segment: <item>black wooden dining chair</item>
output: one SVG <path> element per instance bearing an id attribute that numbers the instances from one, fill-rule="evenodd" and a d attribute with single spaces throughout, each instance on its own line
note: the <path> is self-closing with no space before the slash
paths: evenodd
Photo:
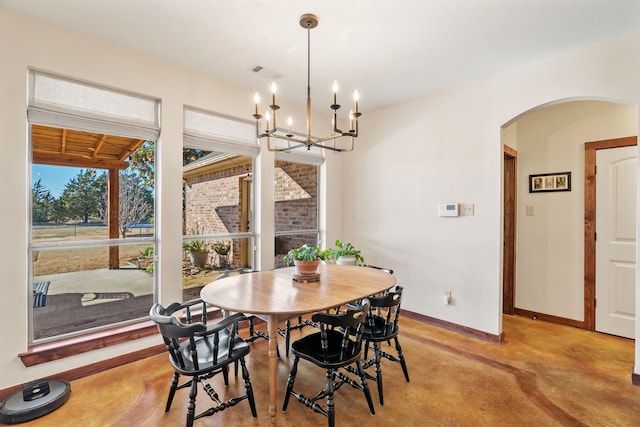
<path id="1" fill-rule="evenodd" d="M 150 311 L 151 319 L 156 323 L 165 343 L 174 372 L 165 409 L 165 413 L 169 411 L 176 391 L 190 386 L 189 400 L 186 423 L 187 427 L 191 427 L 196 419 L 212 415 L 233 406 L 246 399 L 249 403 L 252 416 L 257 417 L 256 407 L 248 370 L 245 363 L 245 357 L 250 351 L 249 345 L 238 334 L 238 322 L 247 319 L 243 314 L 235 314 L 212 324 L 207 324 L 207 305 L 201 298 L 184 303 L 174 303 L 164 307 L 158 303 L 154 304 Z M 212 385 L 204 381 L 222 373 L 225 385 L 229 384 L 228 367 L 237 361 L 240 363 L 244 382 L 245 394 L 222 402 Z M 196 415 L 196 399 L 199 383 L 213 402 L 213 406 Z M 179 386 L 181 375 L 191 378 Z"/>
<path id="2" fill-rule="evenodd" d="M 287 319 L 285 322 L 284 328 L 278 328 L 278 334 L 285 338 L 285 354 L 287 358 L 289 357 L 290 349 L 291 333 L 292 331 L 299 330 L 307 326 L 317 326 L 310 320 L 306 319 L 301 316 L 297 316 L 297 323 L 292 323 L 290 319 Z"/>
<path id="3" fill-rule="evenodd" d="M 297 316 L 297 323 L 292 323 L 291 320 L 286 320 L 285 324 L 283 328 L 278 328 L 278 332 L 285 340 L 285 354 L 288 359 L 289 353 L 291 336 L 291 332 L 296 330 L 300 330 L 308 326 L 312 326 L 317 327 L 312 320 L 306 319 L 301 316 Z M 393 275 L 393 270 L 390 268 L 372 265 L 366 265 L 366 267 L 377 269 L 388 273 Z M 352 303 L 348 303 L 348 306 L 356 305 L 360 302 L 357 301 Z M 341 307 L 336 307 L 334 311 L 339 312 Z"/>
<path id="4" fill-rule="evenodd" d="M 403 287 L 397 286 L 383 295 L 369 298 L 370 308 L 364 326 L 363 337 L 365 344 L 363 370 L 375 366 L 375 377 L 367 374 L 368 379 L 376 380 L 380 405 L 384 405 L 382 372 L 380 361 L 384 358 L 400 364 L 402 368 L 406 382 L 410 381 L 405 359 L 398 339 L 399 329 L 398 323 L 399 319 Z M 396 356 L 389 354 L 381 349 L 380 343 L 386 342 L 390 343 L 392 339 L 394 343 Z M 373 357 L 367 360 L 369 348 L 373 351 Z"/>
<path id="5" fill-rule="evenodd" d="M 290 373 L 284 398 L 283 411 L 286 411 L 290 397 L 294 397 L 310 409 L 327 417 L 329 427 L 335 427 L 334 393 L 343 385 L 347 384 L 363 392 L 368 403 L 370 414 L 374 415 L 375 411 L 363 368 L 360 363 L 364 322 L 369 309 L 369 302 L 365 299 L 357 309 L 351 309 L 339 314 L 325 313 L 315 313 L 311 319 L 320 328 L 319 332 L 308 335 L 292 343 L 291 350 L 295 357 Z M 309 398 L 293 389 L 300 359 L 304 359 L 314 365 L 326 370 L 326 383 L 323 389 L 313 397 Z M 322 406 L 318 401 L 326 397 L 326 406 Z M 358 378 L 354 379 L 348 372 L 355 372 Z M 346 371 L 345 367 L 351 367 L 351 371 Z"/>
<path id="6" fill-rule="evenodd" d="M 334 308 L 334 312 L 338 313 L 346 308 L 353 308 L 353 307 L 358 305 L 360 300 L 356 300 Z M 369 264 L 368 264 L 364 267 L 376 269 L 387 273 L 392 274 L 394 273 L 393 269 L 385 267 L 377 266 Z M 378 296 L 380 295 L 382 294 L 378 294 Z M 377 295 L 373 295 L 371 296 L 375 296 Z"/>

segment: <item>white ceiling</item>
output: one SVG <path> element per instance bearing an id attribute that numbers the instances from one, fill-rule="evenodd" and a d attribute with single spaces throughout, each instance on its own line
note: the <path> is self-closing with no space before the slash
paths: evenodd
<path id="1" fill-rule="evenodd" d="M 329 105 L 331 83 L 337 79 L 345 94 L 358 89 L 361 97 L 360 108 L 365 112 L 512 68 L 640 29 L 640 0 L 268 0 L 0 0 L 0 7 L 22 12 L 94 37 L 184 65 L 266 94 L 273 78 L 278 81 L 280 95 L 292 103 L 303 104 L 306 98 L 307 60 L 307 33 L 299 24 L 299 17 L 305 13 L 313 13 L 319 17 L 319 26 L 311 32 L 311 83 L 314 105 L 324 98 Z M 247 70 L 256 64 L 265 69 L 257 75 Z"/>

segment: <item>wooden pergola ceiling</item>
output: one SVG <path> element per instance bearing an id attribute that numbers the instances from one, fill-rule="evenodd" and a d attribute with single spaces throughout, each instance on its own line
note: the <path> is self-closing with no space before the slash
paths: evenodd
<path id="1" fill-rule="evenodd" d="M 32 125 L 31 137 L 32 141 L 32 163 L 37 164 L 102 169 L 115 169 L 119 170 L 126 169 L 129 165 L 126 159 L 134 151 L 144 143 L 145 139 L 132 138 L 75 130 L 58 128 L 40 125 Z"/>
<path id="2" fill-rule="evenodd" d="M 145 139 L 132 138 L 75 130 L 51 127 L 40 125 L 32 125 L 31 133 L 32 151 L 32 163 L 60 166 L 67 166 L 81 168 L 108 169 L 108 237 L 115 240 L 119 237 L 119 171 L 128 168 L 127 157 L 145 142 Z M 108 264 L 110 269 L 119 269 L 119 245 L 109 246 L 109 259 Z"/>

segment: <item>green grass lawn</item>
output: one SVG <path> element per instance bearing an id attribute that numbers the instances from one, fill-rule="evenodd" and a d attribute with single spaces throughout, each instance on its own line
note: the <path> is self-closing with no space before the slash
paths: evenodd
<path id="1" fill-rule="evenodd" d="M 65 273 L 69 272 L 108 268 L 109 252 L 106 246 L 89 247 L 49 250 L 40 250 L 33 266 L 34 276 Z M 32 229 L 33 243 L 66 242 L 96 240 L 108 240 L 107 227 L 103 225 L 66 225 L 56 226 L 34 226 Z M 183 287 L 188 288 L 201 286 L 214 280 L 221 272 L 213 270 L 201 270 L 194 274 L 187 267 L 183 276 Z M 119 247 L 119 261 L 120 267 L 132 265 L 138 265 L 137 261 L 143 251 L 148 245 L 124 245 Z M 131 237 L 139 235 L 134 232 Z"/>

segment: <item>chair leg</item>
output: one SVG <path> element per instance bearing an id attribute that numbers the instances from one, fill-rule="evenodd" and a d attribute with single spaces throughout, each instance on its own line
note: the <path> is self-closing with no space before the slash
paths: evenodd
<path id="1" fill-rule="evenodd" d="M 395 337 L 395 344 L 398 355 L 398 358 L 400 362 L 405 378 L 406 382 L 410 382 L 408 371 L 401 347 L 398 338 L 399 337 Z"/>
<path id="2" fill-rule="evenodd" d="M 165 412 L 169 412 L 169 411 L 171 407 L 174 396 L 177 389 L 179 378 L 179 373 L 175 372 L 174 373 L 171 384 L 167 401 L 165 409 Z"/>
<path id="3" fill-rule="evenodd" d="M 242 375 L 244 382 L 245 389 L 248 399 L 250 405 L 251 411 L 253 418 L 257 418 L 257 413 L 253 391 L 248 370 L 246 367 L 245 359 L 241 357 L 240 362 L 242 371 Z"/>
<path id="4" fill-rule="evenodd" d="M 288 380 L 284 398 L 282 410 L 283 412 L 286 411 L 295 380 L 295 378 L 297 371 L 297 366 L 300 358 L 296 356 L 296 357 L 292 366 Z"/>
<path id="5" fill-rule="evenodd" d="M 225 386 L 227 386 L 229 385 L 229 381 L 228 374 L 229 370 L 228 365 L 222 368 L 222 372 Z"/>
<path id="6" fill-rule="evenodd" d="M 195 414 L 195 404 L 197 393 L 197 388 L 199 380 L 199 377 L 193 377 L 191 387 L 189 395 L 189 402 L 187 410 L 187 421 L 186 423 L 187 427 L 192 427 L 194 422 Z"/>
<path id="7" fill-rule="evenodd" d="M 291 341 L 290 337 L 291 331 L 301 329 L 308 325 L 303 322 L 302 316 L 298 316 L 298 324 L 291 327 L 291 321 L 286 319 L 284 330 L 278 329 L 279 334 L 285 338 L 285 353 L 287 358 L 289 357 L 290 347 L 290 341 Z M 279 358 L 279 353 L 278 356 Z"/>
<path id="8" fill-rule="evenodd" d="M 289 357 L 290 345 L 290 337 L 291 329 L 290 320 L 286 320 L 285 327 L 285 354 L 287 358 Z"/>
<path id="9" fill-rule="evenodd" d="M 380 363 L 380 352 L 379 343 L 375 341 L 374 346 L 374 361 L 376 376 L 376 380 L 380 405 L 382 406 L 384 405 L 383 390 L 383 384 L 382 373 Z"/>
<path id="10" fill-rule="evenodd" d="M 334 386 L 334 371 L 328 368 L 326 376 L 327 377 L 325 390 L 327 397 L 327 408 L 328 426 L 332 427 L 336 426 L 335 425 Z"/>
<path id="11" fill-rule="evenodd" d="M 371 415 L 375 415 L 375 410 L 370 392 L 366 379 L 366 375 L 361 365 L 360 361 L 356 361 L 356 365 L 358 374 L 363 392 L 367 401 Z"/>
<path id="12" fill-rule="evenodd" d="M 254 326 L 253 319 L 251 318 L 248 319 L 249 331 L 249 337 L 252 338 L 253 338 L 255 333 L 254 328 Z"/>

